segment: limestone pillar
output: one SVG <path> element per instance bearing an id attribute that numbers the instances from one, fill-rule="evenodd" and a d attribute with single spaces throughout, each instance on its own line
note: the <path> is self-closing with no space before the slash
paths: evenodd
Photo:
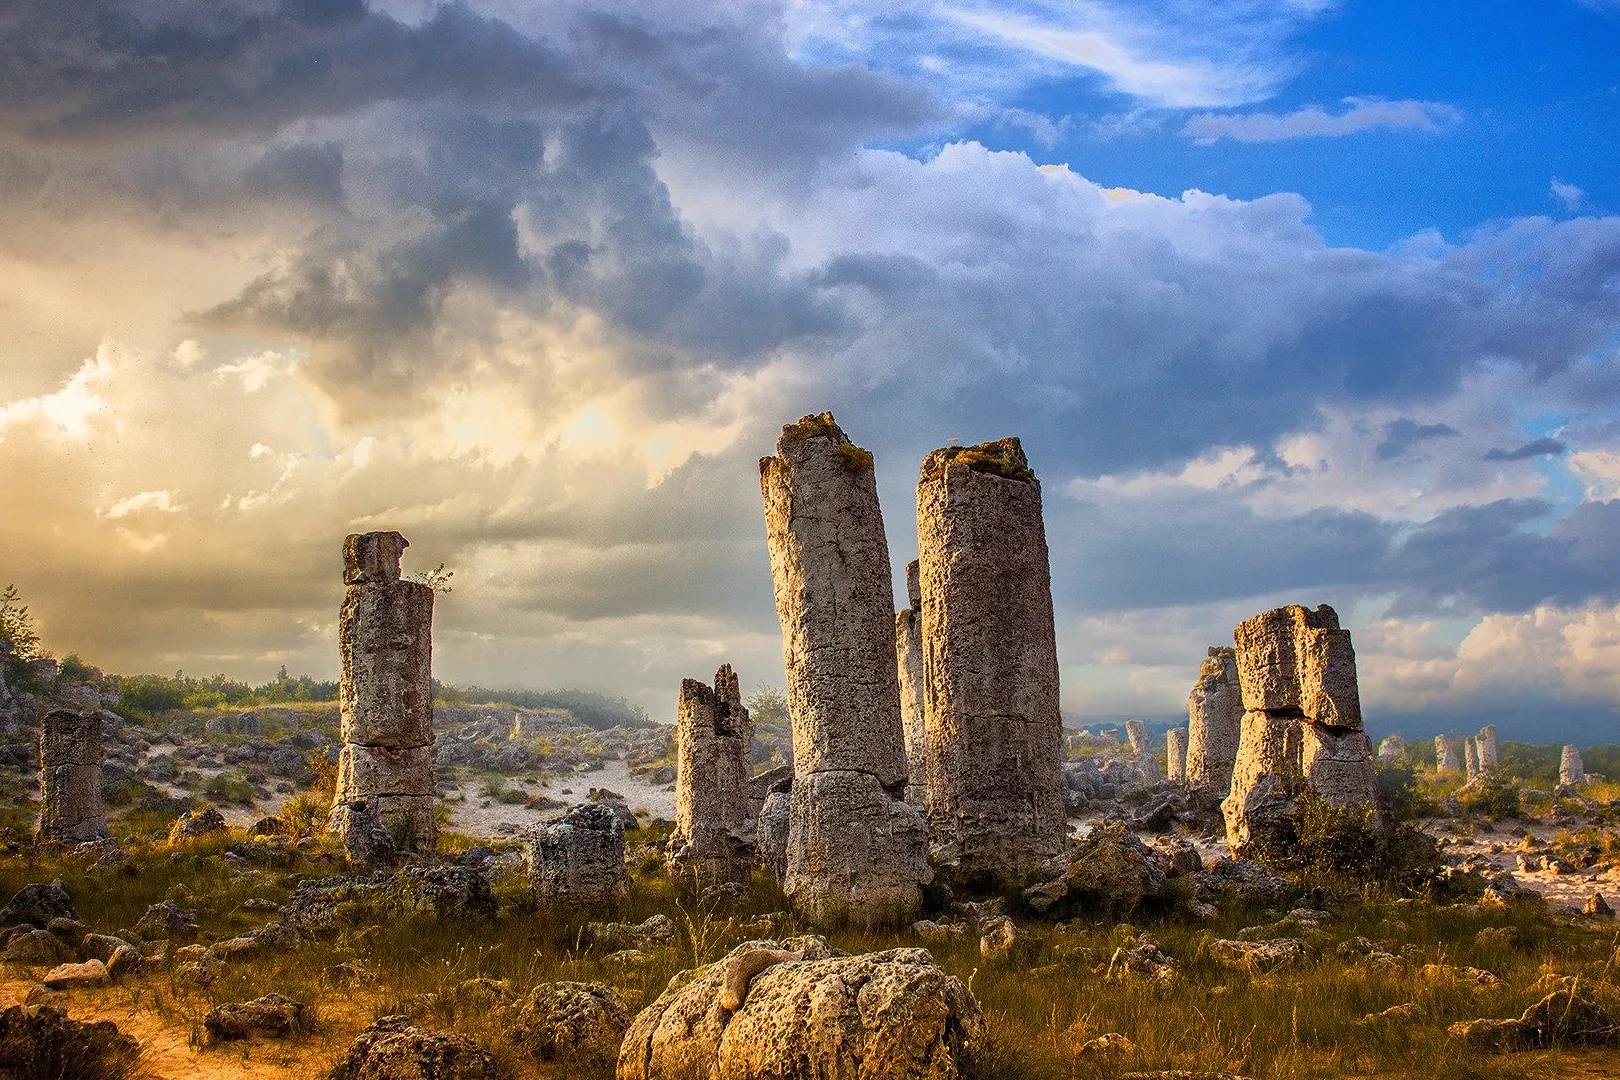
<path id="1" fill-rule="evenodd" d="M 1471 781 L 1477 777 L 1480 771 L 1477 745 L 1473 736 L 1464 739 L 1464 765 L 1466 779 Z"/>
<path id="2" fill-rule="evenodd" d="M 1481 728 L 1475 737 L 1479 773 L 1485 774 L 1494 771 L 1498 762 L 1498 749 L 1496 728 L 1493 724 Z"/>
<path id="3" fill-rule="evenodd" d="M 902 723 L 908 771 L 908 800 L 917 806 L 926 804 L 926 743 L 924 666 L 922 641 L 919 563 L 914 561 L 907 565 L 908 606 L 896 612 L 895 628 Z"/>
<path id="4" fill-rule="evenodd" d="M 757 822 L 749 792 L 751 723 L 748 711 L 742 704 L 739 680 L 728 664 L 717 670 L 713 689 L 697 680 L 682 681 L 676 727 L 675 827 L 668 845 L 670 867 L 679 872 L 695 875 L 700 883 L 747 882 L 754 865 Z"/>
<path id="5" fill-rule="evenodd" d="M 1146 721 L 1139 719 L 1128 719 L 1125 723 L 1125 728 L 1128 741 L 1133 752 L 1140 754 L 1150 751 L 1151 746 L 1151 737 Z"/>
<path id="6" fill-rule="evenodd" d="M 1570 786 L 1583 784 L 1585 780 L 1584 764 L 1578 747 L 1572 744 L 1565 744 L 1562 749 L 1559 782 L 1561 786 Z"/>
<path id="7" fill-rule="evenodd" d="M 1277 790 L 1287 791 L 1296 752 L 1302 779 L 1330 804 L 1355 807 L 1376 806 L 1377 789 L 1371 742 L 1363 730 L 1353 646 L 1332 608 L 1324 604 L 1313 612 L 1297 605 L 1278 608 L 1241 623 L 1234 633 L 1240 685 L 1246 711 L 1232 788 L 1223 806 L 1232 845 L 1241 849 L 1262 826 L 1261 817 L 1277 814 Z"/>
<path id="8" fill-rule="evenodd" d="M 813 923 L 824 926 L 845 922 L 871 926 L 913 922 L 921 908 L 921 886 L 929 881 L 926 821 L 903 797 L 908 777 L 899 692 L 891 570 L 871 454 L 850 442 L 829 413 L 805 417 L 783 429 L 775 456 L 760 461 L 762 494 L 777 610 L 781 623 L 795 759 L 784 889 L 795 907 Z"/>
<path id="9" fill-rule="evenodd" d="M 1442 734 L 1435 737 L 1436 765 L 1437 769 L 1443 771 L 1461 771 L 1464 767 L 1463 759 L 1459 741 L 1451 736 Z"/>
<path id="10" fill-rule="evenodd" d="M 1167 779 L 1176 782 L 1185 782 L 1186 776 L 1187 732 L 1183 729 L 1177 728 L 1167 732 Z"/>
<path id="11" fill-rule="evenodd" d="M 1395 760 L 1406 752 L 1406 745 L 1403 738 L 1398 735 L 1391 735 L 1384 738 L 1378 745 L 1377 758 L 1380 763 L 1387 763 Z"/>
<path id="12" fill-rule="evenodd" d="M 40 731 L 40 784 L 41 802 L 36 831 L 37 839 L 47 842 L 78 843 L 108 836 L 101 786 L 103 743 L 101 717 L 97 711 L 58 707 L 49 709 L 43 714 Z"/>
<path id="13" fill-rule="evenodd" d="M 1189 694 L 1188 709 L 1189 717 L 1186 777 L 1188 783 L 1205 788 L 1223 797 L 1228 793 L 1240 738 L 1243 706 L 1234 650 L 1230 647 L 1210 646 L 1200 667 L 1199 678 Z"/>
<path id="14" fill-rule="evenodd" d="M 1040 486 L 1017 439 L 935 450 L 923 460 L 917 494 L 922 626 L 924 656 L 930 828 L 936 851 L 966 876 L 1010 880 L 1059 853 L 1067 827 L 1061 777 L 1062 724 L 1049 565 Z"/>
<path id="15" fill-rule="evenodd" d="M 435 792 L 430 747 L 434 740 L 431 711 L 431 667 L 433 591 L 428 585 L 400 579 L 400 558 L 409 541 L 396 532 L 377 532 L 347 536 L 344 547 L 346 592 L 339 620 L 341 740 L 334 809 L 357 799 L 365 800 L 402 850 L 432 850 L 436 843 Z"/>

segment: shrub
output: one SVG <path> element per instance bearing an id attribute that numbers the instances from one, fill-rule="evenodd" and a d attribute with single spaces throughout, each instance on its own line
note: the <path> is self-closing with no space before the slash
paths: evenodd
<path id="1" fill-rule="evenodd" d="M 203 785 L 202 794 L 211 801 L 217 804 L 234 804 L 252 806 L 258 794 L 256 787 L 239 774 L 231 772 L 222 772 L 209 777 Z"/>
<path id="2" fill-rule="evenodd" d="M 1466 813 L 1481 815 L 1495 820 L 1520 817 L 1522 810 L 1518 779 L 1510 778 L 1503 770 L 1489 774 L 1459 792 L 1459 804 Z"/>
<path id="3" fill-rule="evenodd" d="M 277 816 L 282 821 L 291 837 L 298 839 L 317 835 L 325 831 L 330 809 L 330 800 L 324 801 L 314 793 L 304 793 L 293 798 L 283 805 Z"/>
<path id="4" fill-rule="evenodd" d="M 1386 803 L 1395 821 L 1410 821 L 1422 816 L 1432 808 L 1422 794 L 1414 764 L 1404 755 L 1396 760 L 1377 766 L 1377 782 L 1380 796 Z"/>
<path id="5" fill-rule="evenodd" d="M 1319 876 L 1354 885 L 1375 884 L 1407 891 L 1421 890 L 1439 877 L 1441 861 L 1434 841 L 1406 823 L 1384 826 L 1375 807 L 1349 807 L 1327 803 L 1315 791 L 1307 788 L 1296 800 L 1290 819 L 1270 836 L 1255 854 L 1278 870 L 1296 876 Z"/>

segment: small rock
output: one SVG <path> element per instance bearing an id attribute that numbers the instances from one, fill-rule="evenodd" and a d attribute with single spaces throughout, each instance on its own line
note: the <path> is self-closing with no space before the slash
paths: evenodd
<path id="1" fill-rule="evenodd" d="M 173 844 L 211 834 L 225 831 L 228 826 L 221 813 L 210 805 L 187 813 L 178 818 L 171 827 L 168 837 L 168 843 Z"/>
<path id="2" fill-rule="evenodd" d="M 464 1036 L 444 1034 L 413 1026 L 405 1016 L 389 1016 L 378 1020 L 358 1035 L 342 1059 L 329 1073 L 327 1080 L 500 1080 L 500 1071 L 496 1059 Z"/>
<path id="3" fill-rule="evenodd" d="M 106 966 L 102 961 L 93 959 L 80 963 L 64 963 L 52 969 L 41 981 L 48 988 L 54 990 L 66 990 L 105 985 L 109 980 L 109 974 Z"/>
<path id="4" fill-rule="evenodd" d="M 0 912 L 0 926 L 11 926 L 27 922 L 44 929 L 54 918 L 67 918 L 77 920 L 78 914 L 72 899 L 59 882 L 29 884 L 12 897 Z"/>
<path id="5" fill-rule="evenodd" d="M 1270 941 L 1215 940 L 1209 944 L 1209 955 L 1224 967 L 1244 969 L 1257 974 L 1294 966 L 1305 961 L 1310 956 L 1310 948 L 1306 942 L 1297 938 L 1283 938 Z"/>
<path id="6" fill-rule="evenodd" d="M 203 1024 L 212 1042 L 240 1040 L 256 1035 L 271 1037 L 284 1037 L 305 1026 L 306 1005 L 272 993 L 249 1001 L 218 1006 L 205 1016 Z"/>
<path id="7" fill-rule="evenodd" d="M 167 939 L 181 941 L 193 941 L 198 933 L 198 924 L 194 913 L 184 910 L 171 900 L 164 900 L 149 906 L 134 928 L 143 940 Z"/>
<path id="8" fill-rule="evenodd" d="M 48 1005 L 23 1005 L 9 1007 L 0 1013 L 0 1074 L 23 1076 L 45 1075 L 88 1078 L 123 1075 L 134 1065 L 139 1055 L 138 1044 L 109 1021 L 85 1023 L 69 1019 L 63 1011 Z M 59 1072 L 41 1073 L 51 1062 L 62 1066 Z"/>
<path id="9" fill-rule="evenodd" d="M 983 924 L 979 945 L 981 956 L 987 959 L 1000 959 L 1009 955 L 1018 944 L 1019 934 L 1016 926 L 1011 919 L 1005 916 L 998 916 Z"/>
<path id="10" fill-rule="evenodd" d="M 1109 1032 L 1082 1043 L 1074 1050 L 1077 1055 L 1098 1054 L 1112 1056 L 1124 1055 L 1138 1051 L 1137 1044 L 1119 1032 Z"/>
<path id="11" fill-rule="evenodd" d="M 1582 909 L 1582 914 L 1589 917 L 1610 918 L 1615 917 L 1615 912 L 1600 893 L 1594 892 L 1586 902 Z"/>
<path id="12" fill-rule="evenodd" d="M 30 965 L 55 965 L 61 961 L 64 947 L 56 936 L 43 929 L 36 929 L 17 935 L 9 942 L 0 958 L 6 962 Z"/>
<path id="13" fill-rule="evenodd" d="M 586 1066 L 609 1066 L 616 1060 L 620 1043 L 633 1018 L 629 1005 L 619 994 L 607 986 L 593 983 L 559 982 L 537 986 L 511 1016 L 508 1038 L 538 1060 L 565 1062 Z"/>
<path id="14" fill-rule="evenodd" d="M 106 963 L 119 948 L 130 948 L 130 943 L 114 936 L 101 934 L 86 934 L 80 945 L 80 954 L 86 959 L 96 959 Z"/>

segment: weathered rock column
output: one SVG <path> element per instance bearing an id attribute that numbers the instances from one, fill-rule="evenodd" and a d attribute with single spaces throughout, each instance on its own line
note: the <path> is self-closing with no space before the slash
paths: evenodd
<path id="1" fill-rule="evenodd" d="M 748 710 L 743 706 L 739 681 L 728 664 L 717 670 L 713 689 L 697 680 L 682 681 L 676 728 L 676 824 L 668 845 L 669 863 L 676 871 L 695 875 L 700 883 L 747 881 L 754 865 L 757 821 L 749 794 L 751 726 Z"/>
<path id="2" fill-rule="evenodd" d="M 1188 704 L 1189 720 L 1186 777 L 1188 783 L 1206 788 L 1224 798 L 1229 790 L 1240 739 L 1243 705 L 1235 655 L 1231 647 L 1211 645 L 1200 667 L 1199 678 L 1190 692 Z"/>
<path id="3" fill-rule="evenodd" d="M 1582 757 L 1577 746 L 1570 744 L 1565 744 L 1562 749 L 1559 782 L 1561 786 L 1570 786 L 1583 784 L 1586 779 Z"/>
<path id="4" fill-rule="evenodd" d="M 1185 782 L 1186 778 L 1187 732 L 1183 729 L 1176 728 L 1167 732 L 1167 779 L 1176 782 Z"/>
<path id="5" fill-rule="evenodd" d="M 1293 744 L 1298 746 L 1301 776 L 1329 805 L 1376 806 L 1377 792 L 1372 745 L 1362 726 L 1354 654 L 1349 632 L 1341 629 L 1333 609 L 1324 604 L 1313 612 L 1297 605 L 1275 609 L 1239 624 L 1235 632 L 1236 656 L 1245 710 L 1239 752 L 1231 790 L 1222 806 L 1232 846 L 1240 848 L 1276 824 L 1289 795 Z"/>
<path id="6" fill-rule="evenodd" d="M 1461 771 L 1464 767 L 1461 748 L 1458 740 L 1448 735 L 1442 734 L 1435 737 L 1436 764 L 1437 770 L 1448 771 Z"/>
<path id="7" fill-rule="evenodd" d="M 103 738 L 100 715 L 96 711 L 57 707 L 45 711 L 40 727 L 40 783 L 41 803 L 36 831 L 39 841 L 73 843 L 100 839 L 108 835 L 101 785 Z"/>
<path id="8" fill-rule="evenodd" d="M 409 541 L 394 531 L 347 536 L 344 547 L 346 592 L 339 621 L 341 739 L 334 810 L 357 799 L 365 800 L 402 850 L 432 850 L 436 843 L 435 792 L 430 748 L 434 740 L 431 710 L 431 670 L 433 591 L 427 584 L 400 580 L 400 558 Z"/>
<path id="9" fill-rule="evenodd" d="M 890 567 L 871 454 L 850 442 L 828 412 L 784 427 L 774 456 L 760 460 L 762 491 L 777 610 L 781 624 L 795 757 L 784 889 L 796 908 L 818 926 L 847 922 L 871 926 L 911 922 L 920 910 L 922 886 L 929 881 L 926 821 L 903 797 L 908 775 L 901 718 Z"/>
<path id="10" fill-rule="evenodd" d="M 1495 725 L 1488 725 L 1481 728 L 1475 737 L 1478 769 L 1481 774 L 1490 773 L 1496 769 L 1498 762 L 1498 745 Z"/>
<path id="11" fill-rule="evenodd" d="M 1127 719 L 1125 723 L 1125 730 L 1129 744 L 1133 752 L 1140 754 L 1150 751 L 1151 746 L 1151 737 L 1146 721 L 1139 719 Z"/>
<path id="12" fill-rule="evenodd" d="M 1467 737 L 1464 741 L 1464 769 L 1467 780 L 1471 781 L 1477 777 L 1480 771 L 1479 766 L 1478 748 L 1474 737 Z"/>
<path id="13" fill-rule="evenodd" d="M 914 561 L 907 565 L 908 607 L 896 612 L 895 629 L 902 724 L 908 770 L 908 800 L 915 805 L 926 805 L 926 716 L 924 666 L 922 640 L 919 562 Z"/>
<path id="14" fill-rule="evenodd" d="M 934 451 L 923 460 L 917 499 L 925 683 L 930 827 L 935 851 L 965 876 L 1010 879 L 1060 853 L 1066 829 L 1061 770 L 1062 725 L 1048 550 L 1044 529 L 1041 488 L 1016 438 Z"/>
<path id="15" fill-rule="evenodd" d="M 1377 754 L 1377 760 L 1381 763 L 1391 762 L 1406 752 L 1406 745 L 1404 739 L 1398 735 L 1386 736 L 1378 745 Z"/>

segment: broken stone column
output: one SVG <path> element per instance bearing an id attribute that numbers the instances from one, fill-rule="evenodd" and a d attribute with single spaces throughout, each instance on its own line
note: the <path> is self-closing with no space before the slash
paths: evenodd
<path id="1" fill-rule="evenodd" d="M 921 908 L 922 886 L 932 879 L 927 862 L 927 824 L 918 810 L 903 801 L 908 776 L 899 693 L 891 571 L 871 454 L 851 443 L 828 412 L 784 427 L 774 456 L 760 461 L 761 483 L 777 610 L 781 622 L 794 755 L 784 890 L 797 910 L 817 926 L 849 922 L 869 926 L 913 922 Z"/>
<path id="2" fill-rule="evenodd" d="M 1467 780 L 1471 781 L 1479 775 L 1479 763 L 1477 745 L 1474 737 L 1467 737 L 1464 741 L 1464 767 Z"/>
<path id="3" fill-rule="evenodd" d="M 668 845 L 668 863 L 674 871 L 694 875 L 700 883 L 747 882 L 754 865 L 757 821 L 749 794 L 751 725 L 748 710 L 743 706 L 739 681 L 728 664 L 717 670 L 713 689 L 697 680 L 682 681 L 676 728 L 676 824 Z"/>
<path id="4" fill-rule="evenodd" d="M 1496 728 L 1493 724 L 1481 728 L 1475 737 L 1478 769 L 1481 774 L 1489 773 L 1495 770 L 1498 762 L 1498 749 Z"/>
<path id="5" fill-rule="evenodd" d="M 622 896 L 630 887 L 625 862 L 624 822 L 612 808 L 599 802 L 574 807 L 558 821 L 531 827 L 523 837 L 522 856 L 530 885 L 537 897 L 547 900 L 594 904 L 609 902 Z"/>
<path id="6" fill-rule="evenodd" d="M 1146 721 L 1139 719 L 1128 719 L 1125 723 L 1125 728 L 1128 741 L 1133 752 L 1140 754 L 1147 752 L 1151 747 L 1151 737 Z"/>
<path id="7" fill-rule="evenodd" d="M 1062 724 L 1048 550 L 1044 528 L 1041 487 L 1016 437 L 975 446 L 939 448 L 925 457 L 916 493 L 925 679 L 930 828 L 936 855 L 968 879 L 1010 880 L 1059 854 L 1067 827 L 1061 773 Z"/>
<path id="8" fill-rule="evenodd" d="M 1189 721 L 1186 777 L 1187 783 L 1205 788 L 1224 797 L 1229 790 L 1240 738 L 1243 705 L 1234 650 L 1228 646 L 1210 646 L 1200 667 L 1199 678 L 1190 692 L 1188 704 Z"/>
<path id="9" fill-rule="evenodd" d="M 1298 605 L 1278 608 L 1242 622 L 1235 630 L 1236 656 L 1245 712 L 1232 789 L 1223 804 L 1230 842 L 1237 850 L 1279 822 L 1278 798 L 1291 795 L 1292 758 L 1297 745 L 1300 775 L 1330 806 L 1377 807 L 1377 788 L 1371 743 L 1362 726 L 1354 653 L 1349 632 L 1340 628 L 1334 609 L 1324 604 L 1313 612 Z"/>
<path id="10" fill-rule="evenodd" d="M 895 618 L 895 628 L 902 724 L 908 770 L 908 800 L 917 806 L 926 804 L 926 752 L 925 689 L 921 623 L 921 596 L 918 560 L 907 565 L 908 607 L 897 611 Z"/>
<path id="11" fill-rule="evenodd" d="M 1464 768 L 1464 764 L 1459 740 L 1448 735 L 1441 734 L 1435 737 L 1436 765 L 1438 770 L 1447 771 L 1460 771 Z"/>
<path id="12" fill-rule="evenodd" d="M 1182 729 L 1176 728 L 1167 732 L 1167 779 L 1176 782 L 1185 782 L 1186 776 L 1187 732 Z"/>
<path id="13" fill-rule="evenodd" d="M 1380 763 L 1387 763 L 1393 761 L 1406 752 L 1406 745 L 1403 738 L 1398 735 L 1391 735 L 1384 738 L 1378 745 L 1377 758 Z"/>
<path id="14" fill-rule="evenodd" d="M 97 711 L 58 707 L 45 711 L 40 728 L 40 808 L 35 836 L 43 842 L 77 843 L 104 838 L 108 833 L 101 788 L 103 745 L 101 717 Z"/>
<path id="15" fill-rule="evenodd" d="M 1586 778 L 1583 761 L 1578 747 L 1572 744 L 1565 744 L 1562 749 L 1559 782 L 1561 786 L 1571 786 L 1583 784 Z"/>
<path id="16" fill-rule="evenodd" d="M 401 850 L 431 851 L 436 844 L 435 793 L 430 747 L 434 740 L 431 709 L 431 668 L 433 591 L 429 585 L 400 579 L 400 558 L 409 541 L 395 531 L 348 535 L 344 545 L 346 592 L 339 621 L 341 739 L 334 809 L 359 799 L 365 800 Z M 336 825 L 352 816 L 333 817 Z"/>

